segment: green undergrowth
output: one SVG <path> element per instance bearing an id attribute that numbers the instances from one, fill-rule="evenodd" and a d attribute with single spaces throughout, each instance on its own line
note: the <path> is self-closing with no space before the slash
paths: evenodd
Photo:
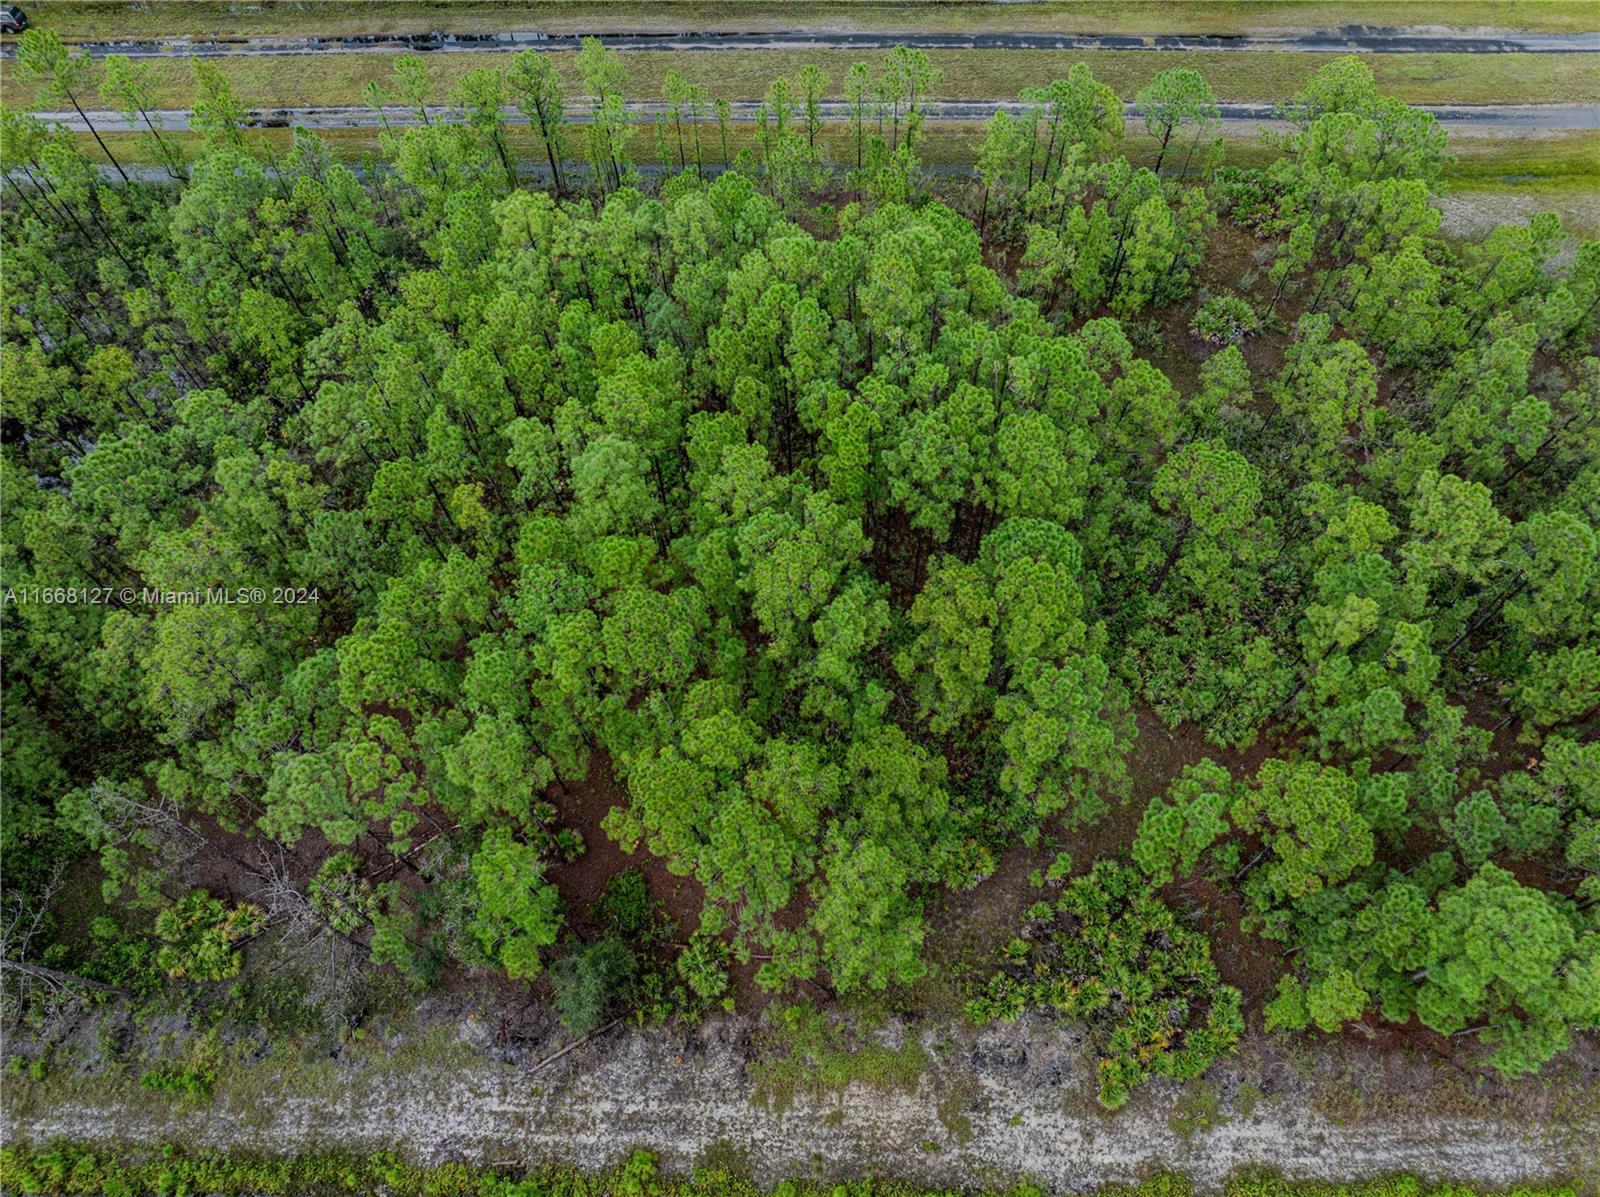
<path id="1" fill-rule="evenodd" d="M 750 1066 L 758 1097 L 778 1109 L 789 1107 L 797 1093 L 814 1093 L 837 1090 L 858 1081 L 880 1089 L 913 1090 L 928 1063 L 927 1053 L 913 1037 L 908 1036 L 899 1048 L 884 1045 L 869 1035 L 833 1020 L 816 1008 L 796 1003 L 775 1012 L 760 1058 Z"/>
<path id="2" fill-rule="evenodd" d="M 1590 131 L 1569 131 L 1544 135 L 1538 139 L 1459 139 L 1452 147 L 1456 158 L 1444 170 L 1442 178 L 1457 190 L 1503 186 L 1526 191 L 1600 191 L 1600 138 Z M 930 121 L 924 128 L 920 150 L 924 161 L 935 167 L 971 166 L 981 143 L 980 128 L 971 123 Z M 355 162 L 378 151 L 378 129 L 338 129 L 318 131 L 324 142 L 344 159 Z M 1278 156 L 1276 151 L 1249 134 L 1228 138 L 1227 162 L 1242 166 L 1265 166 Z M 102 140 L 124 164 L 156 165 L 145 143 L 135 134 L 102 133 Z M 848 127 L 836 122 L 823 125 L 818 138 L 831 162 L 848 161 Z M 293 141 L 289 130 L 250 130 L 246 142 L 269 154 L 287 154 Z M 507 145 L 515 157 L 540 162 L 541 147 L 524 127 L 507 128 Z M 1156 140 L 1141 135 L 1136 128 L 1126 139 L 1126 155 L 1139 166 L 1155 161 Z M 742 124 L 730 128 L 730 150 L 755 147 L 754 125 Z M 164 135 L 188 153 L 198 153 L 203 141 L 199 134 L 175 133 Z M 571 159 L 581 161 L 586 148 L 585 125 L 570 129 Z M 88 133 L 75 138 L 90 160 L 105 161 L 99 147 Z M 648 145 L 649 126 L 641 126 L 637 135 L 641 151 Z"/>
<path id="3" fill-rule="evenodd" d="M 457 1164 L 411 1166 L 392 1154 L 270 1157 L 241 1153 L 190 1152 L 171 1145 L 151 1149 L 128 1145 L 88 1146 L 59 1141 L 45 1148 L 16 1145 L 0 1150 L 0 1190 L 25 1194 L 89 1194 L 119 1197 L 196 1194 L 239 1195 L 291 1194 L 308 1197 L 381 1192 L 391 1197 L 756 1197 L 769 1192 L 775 1197 L 939 1197 L 954 1191 L 930 1189 L 904 1182 L 867 1179 L 837 1183 L 784 1181 L 767 1191 L 741 1175 L 722 1168 L 700 1168 L 686 1176 L 663 1174 L 652 1154 L 638 1149 L 619 1167 L 598 1174 L 557 1168 L 521 1173 Z M 1225 1197 L 1474 1197 L 1478 1190 L 1452 1184 L 1431 1184 L 1406 1175 L 1354 1183 L 1289 1181 L 1267 1173 L 1236 1174 L 1225 1186 Z M 1106 1185 L 1098 1197 L 1189 1197 L 1193 1187 L 1182 1177 L 1163 1173 L 1136 1186 Z M 1576 1197 L 1573 1187 L 1543 1186 L 1513 1188 L 1506 1197 Z M 982 1192 L 1010 1197 L 1042 1197 L 1043 1190 L 1029 1183 Z"/>

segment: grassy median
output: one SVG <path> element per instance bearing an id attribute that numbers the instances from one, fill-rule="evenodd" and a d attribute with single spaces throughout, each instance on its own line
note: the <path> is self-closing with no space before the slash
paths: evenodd
<path id="1" fill-rule="evenodd" d="M 883 31 L 914 29 L 928 32 L 1065 31 L 1089 33 L 1267 33 L 1346 26 L 1442 25 L 1461 28 L 1482 26 L 1544 32 L 1581 32 L 1595 28 L 1593 5 L 1569 0 L 1415 0 L 1409 4 L 1316 2 L 1255 3 L 1232 0 L 1194 0 L 1181 4 L 1137 2 L 1107 3 L 1090 0 L 1000 6 L 959 2 L 806 4 L 673 2 L 669 0 L 514 4 L 476 2 L 339 2 L 335 0 L 274 0 L 252 5 L 195 0 L 183 3 L 122 3 L 38 0 L 27 6 L 33 22 L 76 40 L 193 35 L 247 36 L 368 33 L 477 32 L 532 28 L 551 32 L 658 31 L 690 28 L 752 31 L 797 29 Z"/>
<path id="2" fill-rule="evenodd" d="M 1021 90 L 1063 76 L 1074 63 L 1087 62 L 1094 74 L 1128 100 L 1159 71 L 1180 64 L 1201 71 L 1223 101 L 1270 101 L 1288 98 L 1331 58 L 1327 55 L 1286 52 L 1206 52 L 953 50 L 928 52 L 931 63 L 945 74 L 935 96 L 944 100 L 1014 98 Z M 1366 54 L 1381 90 L 1412 104 L 1560 103 L 1592 100 L 1600 67 L 1600 54 Z M 837 95 L 851 62 L 880 62 L 883 51 L 731 50 L 686 52 L 640 51 L 625 53 L 631 99 L 660 98 L 667 71 L 675 69 L 716 97 L 759 99 L 775 77 L 793 74 L 810 61 L 826 70 Z M 254 56 L 218 60 L 242 100 L 254 107 L 360 104 L 370 81 L 386 87 L 393 75 L 393 54 Z M 430 56 L 435 99 L 443 103 L 461 76 L 479 67 L 505 65 L 510 56 L 499 52 L 466 52 Z M 190 107 L 194 98 L 193 71 L 187 58 L 149 59 L 161 107 Z M 10 104 L 34 106 L 36 91 L 16 80 L 13 62 L 0 63 L 0 90 Z M 573 53 L 555 53 L 572 95 L 582 91 Z M 90 76 L 97 89 L 100 72 L 98 63 Z"/>

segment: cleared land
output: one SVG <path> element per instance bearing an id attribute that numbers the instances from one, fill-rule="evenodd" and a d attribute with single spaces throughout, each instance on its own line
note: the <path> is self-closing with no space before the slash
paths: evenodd
<path id="1" fill-rule="evenodd" d="M 533 28 L 552 32 L 716 30 L 785 30 L 799 28 L 876 31 L 912 28 L 933 32 L 975 32 L 1007 30 L 1125 33 L 1262 33 L 1356 25 L 1518 29 L 1549 32 L 1587 32 L 1595 27 L 1593 4 L 1566 0 L 1421 0 L 1401 6 L 1379 3 L 1254 3 L 1225 0 L 1182 3 L 1055 3 L 994 5 L 957 2 L 770 4 L 636 2 L 535 4 L 378 2 L 355 5 L 309 1 L 248 5 L 208 2 L 139 4 L 42 1 L 28 6 L 34 23 L 82 41 L 110 36 L 325 34 L 427 32 L 445 27 L 463 33 Z"/>
<path id="2" fill-rule="evenodd" d="M 167 1142 L 274 1153 L 286 1150 L 396 1151 L 420 1164 L 460 1159 L 607 1168 L 638 1146 L 657 1151 L 668 1168 L 683 1171 L 712 1159 L 743 1164 L 764 1184 L 785 1176 L 830 1179 L 877 1173 L 937 1185 L 1031 1181 L 1073 1191 L 1171 1168 L 1212 1192 L 1241 1165 L 1270 1166 L 1291 1177 L 1342 1180 L 1404 1172 L 1497 1186 L 1536 1181 L 1594 1182 L 1594 1053 L 1580 1045 L 1567 1060 L 1561 1086 L 1472 1080 L 1422 1053 L 1408 1060 L 1354 1043 L 1286 1052 L 1276 1041 L 1253 1038 L 1198 1085 L 1155 1081 L 1121 1111 L 1109 1116 L 1094 1103 L 1093 1058 L 1078 1030 L 1034 1015 L 976 1032 L 955 1024 L 911 1033 L 898 1022 L 883 1023 L 849 1054 L 830 1060 L 850 1081 L 827 1081 L 816 1057 L 796 1058 L 761 1025 L 746 1018 L 716 1018 L 693 1030 L 618 1030 L 530 1075 L 530 1069 L 571 1041 L 547 1015 L 513 1011 L 510 1027 L 435 998 L 409 1023 L 298 1061 L 275 1056 L 223 1073 L 211 1098 L 196 1107 L 141 1089 L 114 1066 L 96 1076 L 63 1068 L 42 1082 L 16 1081 L 3 1122 L 8 1140 L 42 1143 L 61 1135 L 80 1142 Z"/>

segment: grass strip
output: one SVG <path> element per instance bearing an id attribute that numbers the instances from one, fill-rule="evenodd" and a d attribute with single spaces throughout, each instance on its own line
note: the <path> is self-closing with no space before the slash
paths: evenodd
<path id="1" fill-rule="evenodd" d="M 1318 0 L 1266 3 L 1243 0 L 1191 0 L 1183 5 L 1142 0 L 1055 2 L 1011 6 L 958 2 L 774 4 L 669 0 L 511 4 L 476 0 L 343 3 L 326 0 L 273 0 L 253 5 L 196 0 L 139 4 L 38 0 L 27 8 L 34 23 L 72 39 L 95 40 L 111 37 L 321 35 L 364 33 L 487 32 L 532 28 L 551 32 L 810 29 L 852 31 L 1027 32 L 1244 34 L 1334 28 L 1346 25 L 1484 27 L 1558 33 L 1580 32 L 1596 28 L 1592 5 L 1576 0 L 1412 0 L 1402 8 L 1390 3 L 1335 3 Z"/>
<path id="2" fill-rule="evenodd" d="M 195 1192 L 234 1197 L 271 1194 L 323 1197 L 383 1192 L 393 1197 L 651 1197 L 763 1197 L 766 1191 L 731 1168 L 702 1166 L 687 1178 L 663 1174 L 654 1156 L 640 1149 L 608 1173 L 588 1173 L 565 1169 L 516 1170 L 452 1163 L 430 1166 L 409 1165 L 394 1154 L 356 1155 L 318 1154 L 272 1157 L 239 1152 L 189 1151 L 172 1144 L 153 1149 L 130 1145 L 83 1145 L 60 1141 L 43 1148 L 15 1144 L 0 1151 L 0 1188 L 9 1193 L 107 1195 L 123 1197 Z M 1240 1173 L 1227 1183 L 1224 1197 L 1479 1197 L 1472 1188 L 1455 1184 L 1431 1184 L 1406 1175 L 1351 1183 L 1288 1181 L 1269 1173 Z M 950 1197 L 949 1192 L 893 1180 L 865 1179 L 840 1184 L 785 1180 L 769 1191 L 786 1197 Z M 1101 1197 L 1190 1197 L 1192 1186 L 1181 1175 L 1159 1174 L 1133 1187 L 1109 1185 L 1100 1190 Z M 1576 1197 L 1574 1187 L 1518 1187 L 1515 1197 Z M 1007 1189 L 985 1189 L 980 1197 L 1042 1197 L 1039 1187 L 1023 1184 Z"/>
<path id="3" fill-rule="evenodd" d="M 934 97 L 953 100 L 1015 98 L 1023 88 L 1049 83 L 1080 61 L 1128 101 L 1158 72 L 1178 64 L 1200 71 L 1226 101 L 1272 101 L 1289 97 L 1332 58 L 1327 55 L 1272 51 L 1207 51 L 1173 52 L 1044 50 L 955 50 L 929 52 L 929 60 L 945 75 Z M 1408 103 L 1580 103 L 1594 97 L 1600 54 L 1364 54 L 1382 90 Z M 630 99 L 661 99 L 668 70 L 676 70 L 713 97 L 760 99 L 777 76 L 793 76 L 809 62 L 828 73 L 831 97 L 842 94 L 845 74 L 852 62 L 880 63 L 886 51 L 730 50 L 713 52 L 632 51 L 625 54 Z M 253 107 L 361 104 L 367 84 L 391 85 L 395 56 L 386 54 L 313 56 L 252 56 L 212 60 L 226 72 L 239 99 Z M 464 75 L 477 68 L 508 65 L 509 54 L 490 51 L 436 55 L 428 59 L 436 101 L 444 102 Z M 148 60 L 160 107 L 191 108 L 196 95 L 190 60 L 176 56 Z M 17 107 L 39 107 L 38 90 L 17 80 L 14 61 L 0 62 L 0 98 Z M 553 53 L 572 97 L 583 92 L 573 53 Z M 103 69 L 97 62 L 88 73 L 96 95 Z"/>

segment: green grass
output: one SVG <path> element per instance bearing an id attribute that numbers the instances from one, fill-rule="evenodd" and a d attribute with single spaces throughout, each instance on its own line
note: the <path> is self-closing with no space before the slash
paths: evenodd
<path id="1" fill-rule="evenodd" d="M 1189 1082 L 1174 1103 L 1168 1115 L 1168 1124 L 1173 1133 L 1187 1142 L 1219 1126 L 1226 1121 L 1216 1089 L 1204 1079 Z"/>
<path id="2" fill-rule="evenodd" d="M 1234 0 L 1191 0 L 1184 4 L 1097 0 L 998 6 L 963 3 L 819 3 L 807 4 L 671 2 L 667 0 L 512 4 L 477 1 L 340 3 L 329 0 L 269 0 L 263 3 L 120 3 L 37 0 L 27 7 L 34 23 L 75 39 L 226 34 L 244 36 L 449 30 L 463 33 L 533 27 L 550 31 L 721 29 L 751 30 L 818 29 L 893 31 L 908 29 L 945 32 L 1040 31 L 1231 34 L 1356 25 L 1415 25 L 1488 26 L 1554 32 L 1586 31 L 1596 27 L 1592 5 L 1572 0 L 1415 0 L 1400 7 L 1390 3 L 1269 3 Z"/>
<path id="3" fill-rule="evenodd" d="M 1600 54 L 1383 54 L 1365 56 L 1382 90 L 1409 103 L 1531 103 L 1582 102 L 1593 98 L 1600 71 Z M 945 77 L 933 94 L 940 99 L 1011 99 L 1024 89 L 1064 75 L 1074 63 L 1082 62 L 1127 100 L 1177 57 L 1173 55 L 1131 51 L 971 51 L 934 51 L 928 56 Z M 759 99 L 776 76 L 793 76 L 805 63 L 814 62 L 828 72 L 831 95 L 842 93 L 844 75 L 852 61 L 879 62 L 884 52 L 738 51 L 709 53 L 633 52 L 626 55 L 630 98 L 657 99 L 663 95 L 666 72 L 675 69 L 715 97 Z M 393 78 L 393 55 L 367 54 L 324 57 L 256 56 L 219 60 L 241 100 L 254 107 L 360 104 L 369 81 L 386 87 Z M 1288 98 L 1330 60 L 1328 56 L 1281 52 L 1215 52 L 1186 52 L 1182 63 L 1203 73 L 1223 100 L 1270 101 Z M 187 108 L 194 102 L 193 73 L 187 58 L 149 59 L 160 107 Z M 488 51 L 430 57 L 435 99 L 444 102 L 461 77 L 475 68 L 506 65 L 508 55 Z M 35 89 L 15 81 L 13 63 L 0 63 L 0 92 L 9 104 L 34 106 Z M 573 96 L 583 91 L 573 54 L 553 54 Z M 95 94 L 98 90 L 100 67 L 90 73 Z"/>
<path id="4" fill-rule="evenodd" d="M 1493 227 L 1492 213 L 1503 211 L 1509 215 L 1544 210 L 1559 213 L 1566 228 L 1582 236 L 1600 239 L 1600 133 L 1589 132 L 1516 142 L 1476 145 L 1470 141 L 1455 145 L 1458 158 L 1446 178 L 1449 187 L 1444 204 L 1474 204 L 1481 215 L 1474 224 L 1480 236 Z"/>
<path id="5" fill-rule="evenodd" d="M 0 1151 L 0 1183 L 8 1192 L 137 1195 L 194 1191 L 220 1194 L 293 1193 L 314 1197 L 383 1192 L 396 1197 L 437 1197 L 446 1193 L 469 1197 L 553 1197 L 558 1194 L 597 1197 L 612 1193 L 657 1197 L 756 1197 L 779 1191 L 794 1197 L 932 1197 L 936 1191 L 895 1179 L 785 1181 L 771 1190 L 754 1183 L 740 1167 L 705 1166 L 686 1177 L 661 1172 L 655 1157 L 638 1148 L 603 1174 L 547 1166 L 530 1170 L 498 1163 L 494 1168 L 456 1163 L 421 1166 L 407 1163 L 394 1153 L 269 1155 L 133 1143 L 85 1145 L 61 1141 L 46 1147 L 11 1145 Z M 1259 1169 L 1229 1179 L 1227 1197 L 1472 1197 L 1471 1187 L 1423 1182 L 1400 1176 L 1351 1183 L 1288 1181 Z M 1135 1186 L 1121 1185 L 1103 1190 L 1118 1197 L 1187 1197 L 1194 1189 L 1183 1177 L 1162 1172 Z M 969 1190 L 984 1197 L 1040 1192 L 1032 1184 L 1000 1189 L 992 1178 L 984 1187 Z M 1573 1188 L 1527 1186 L 1516 1190 L 1520 1197 L 1572 1197 Z"/>
<path id="6" fill-rule="evenodd" d="M 1600 193 L 1600 131 L 1573 131 L 1506 140 L 1487 138 L 1454 138 L 1450 144 L 1457 161 L 1449 168 L 1446 180 L 1458 189 L 1506 187 L 1522 191 L 1543 192 L 1582 189 Z"/>
<path id="7" fill-rule="evenodd" d="M 838 1090 L 856 1081 L 881 1089 L 913 1090 L 929 1062 L 927 1053 L 909 1034 L 900 1048 L 889 1048 L 837 1022 L 810 1005 L 798 1004 L 776 1009 L 761 1055 L 749 1066 L 758 1097 L 778 1109 L 788 1108 L 797 1094 L 815 1094 Z"/>

